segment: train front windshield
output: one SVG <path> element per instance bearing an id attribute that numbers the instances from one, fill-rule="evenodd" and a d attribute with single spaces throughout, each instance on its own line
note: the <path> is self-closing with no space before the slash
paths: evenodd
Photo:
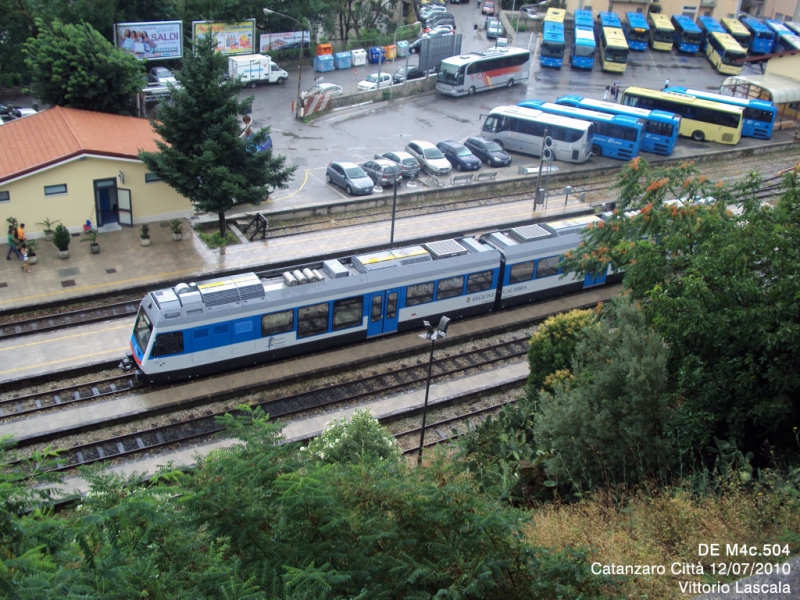
<path id="1" fill-rule="evenodd" d="M 143 354 L 146 351 L 152 331 L 152 325 L 150 319 L 142 308 L 140 308 L 138 313 L 133 332 L 134 337 Z"/>

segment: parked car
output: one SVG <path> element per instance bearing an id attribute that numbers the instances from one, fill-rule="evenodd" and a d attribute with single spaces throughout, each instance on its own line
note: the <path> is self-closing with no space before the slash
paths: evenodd
<path id="1" fill-rule="evenodd" d="M 423 31 L 426 33 L 436 32 L 437 33 L 443 32 L 448 33 L 454 33 L 455 29 L 453 25 L 447 24 L 438 24 L 432 27 L 427 28 Z"/>
<path id="2" fill-rule="evenodd" d="M 430 18 L 426 20 L 424 24 L 425 28 L 429 29 L 434 27 L 438 25 L 443 25 L 447 24 L 452 26 L 454 30 L 456 29 L 455 18 L 454 16 L 448 13 L 434 13 Z"/>
<path id="3" fill-rule="evenodd" d="M 326 182 L 333 183 L 343 188 L 351 195 L 364 195 L 371 194 L 374 184 L 372 180 L 358 164 L 350 162 L 332 162 L 327 166 L 326 175 Z"/>
<path id="4" fill-rule="evenodd" d="M 464 144 L 451 140 L 440 142 L 436 145 L 451 165 L 458 171 L 469 171 L 478 170 L 482 165 L 481 160 L 474 155 Z"/>
<path id="5" fill-rule="evenodd" d="M 387 152 L 382 155 L 375 155 L 376 158 L 385 158 L 390 160 L 397 164 L 400 168 L 401 174 L 404 178 L 410 178 L 417 177 L 421 169 L 419 161 L 407 152 L 401 151 L 396 152 Z"/>
<path id="6" fill-rule="evenodd" d="M 4 122 L 9 122 L 21 118 L 32 115 L 37 113 L 36 109 L 0 104 L 0 125 Z"/>
<path id="7" fill-rule="evenodd" d="M 399 84 L 408 80 L 412 80 L 426 77 L 426 72 L 420 70 L 418 66 L 411 65 L 411 66 L 398 68 L 393 77 L 394 84 Z"/>
<path id="8" fill-rule="evenodd" d="M 308 97 L 319 94 L 329 94 L 333 96 L 338 96 L 343 94 L 343 89 L 340 85 L 333 83 L 319 83 L 301 94 L 302 97 Z"/>
<path id="9" fill-rule="evenodd" d="M 165 85 L 169 83 L 175 85 L 178 83 L 172 71 L 163 67 L 152 67 L 148 73 L 148 79 L 151 83 L 155 83 L 161 85 Z"/>
<path id="10" fill-rule="evenodd" d="M 495 38 L 502 37 L 504 33 L 503 27 L 500 21 L 495 17 L 486 17 L 485 24 L 484 28 L 486 33 L 486 38 Z"/>
<path id="11" fill-rule="evenodd" d="M 419 161 L 423 169 L 433 175 L 446 175 L 450 173 L 452 169 L 450 164 L 439 149 L 434 145 L 426 141 L 414 140 L 407 144 L 406 151 Z"/>
<path id="12" fill-rule="evenodd" d="M 470 137 L 465 140 L 464 145 L 478 158 L 490 166 L 495 167 L 502 167 L 510 165 L 512 160 L 509 154 L 505 151 L 501 145 L 494 141 L 480 136 Z"/>
<path id="13" fill-rule="evenodd" d="M 442 13 L 447 12 L 447 8 L 444 6 L 428 4 L 429 5 L 423 5 L 419 10 L 419 18 L 423 21 L 429 17 L 433 14 L 441 12 Z"/>
<path id="14" fill-rule="evenodd" d="M 547 2 L 545 1 L 539 4 L 523 5 L 520 9 L 520 16 L 523 18 L 535 20 L 543 20 L 547 9 Z"/>
<path id="15" fill-rule="evenodd" d="M 366 91 L 375 90 L 379 88 L 391 87 L 393 79 L 391 74 L 387 72 L 382 72 L 380 73 L 374 73 L 369 75 L 357 84 L 357 89 L 361 91 Z"/>
<path id="16" fill-rule="evenodd" d="M 492 15 L 494 14 L 494 4 L 492 1 L 486 0 L 483 5 L 482 8 L 482 12 L 483 14 Z"/>
<path id="17" fill-rule="evenodd" d="M 423 39 L 430 39 L 438 37 L 453 35 L 453 32 L 443 31 L 445 30 L 435 31 L 437 32 L 424 33 L 416 40 L 409 45 L 409 52 L 413 54 L 419 51 Z"/>
<path id="18" fill-rule="evenodd" d="M 383 187 L 392 186 L 402 181 L 402 177 L 400 167 L 394 162 L 390 160 L 381 158 L 368 161 L 360 165 L 366 173 L 375 184 Z"/>

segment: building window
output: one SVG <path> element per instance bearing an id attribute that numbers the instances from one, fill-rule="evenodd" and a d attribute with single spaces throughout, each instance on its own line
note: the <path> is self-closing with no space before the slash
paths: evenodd
<path id="1" fill-rule="evenodd" d="M 161 181 L 161 179 L 157 174 L 151 173 L 146 173 L 145 176 L 145 182 L 148 183 L 153 182 L 157 182 Z"/>
<path id="2" fill-rule="evenodd" d="M 44 192 L 45 196 L 49 196 L 67 194 L 67 184 L 60 184 L 58 185 L 44 186 Z"/>
<path id="3" fill-rule="evenodd" d="M 10 200 L 10 192 L 6 191 L 0 191 L 0 202 L 9 202 Z"/>

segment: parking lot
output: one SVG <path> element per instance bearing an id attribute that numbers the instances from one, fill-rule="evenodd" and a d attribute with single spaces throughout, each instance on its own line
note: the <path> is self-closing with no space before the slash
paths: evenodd
<path id="1" fill-rule="evenodd" d="M 297 70 L 289 70 L 290 79 L 285 85 L 260 87 L 242 93 L 255 96 L 252 117 L 257 126 L 270 125 L 276 152 L 286 155 L 288 164 L 299 166 L 295 177 L 288 190 L 277 190 L 272 197 L 276 208 L 292 208 L 336 201 L 346 196 L 341 189 L 325 184 L 325 167 L 333 160 L 361 163 L 387 151 L 402 150 L 410 140 L 420 139 L 435 143 L 450 139 L 458 141 L 479 133 L 484 117 L 492 108 L 534 98 L 551 101 L 562 95 L 572 93 L 602 99 L 604 87 L 615 82 L 622 88 L 632 85 L 661 89 L 667 76 L 672 84 L 702 89 L 717 90 L 724 77 L 715 72 L 704 55 L 690 56 L 648 50 L 644 52 L 631 52 L 626 72 L 620 75 L 602 72 L 596 60 L 593 72 L 576 71 L 566 67 L 559 70 L 540 68 L 535 53 L 529 80 L 519 85 L 460 98 L 449 98 L 435 92 L 388 102 L 368 103 L 332 113 L 306 124 L 294 119 L 291 102 L 297 97 Z M 485 18 L 475 4 L 448 5 L 448 10 L 456 16 L 457 32 L 462 34 L 462 53 L 494 46 L 481 29 Z M 318 74 L 308 69 L 303 71 L 301 81 L 304 90 L 313 86 L 315 77 L 343 86 L 345 94 L 356 93 L 356 84 L 368 74 L 379 71 L 377 66 L 369 64 L 348 70 Z M 538 158 L 515 154 L 512 166 L 500 170 L 499 178 L 516 176 L 518 165 L 538 165 Z M 536 50 L 537 35 L 528 31 L 517 34 L 514 45 Z M 690 156 L 697 149 L 696 143 L 680 139 L 679 153 Z M 392 73 L 406 63 L 404 58 L 387 63 L 380 68 Z M 613 164 L 619 161 L 594 157 L 586 165 Z M 744 73 L 757 72 L 756 67 L 746 66 Z M 576 169 L 575 165 L 557 165 L 561 169 Z M 416 63 L 416 57 L 410 57 L 411 64 Z"/>

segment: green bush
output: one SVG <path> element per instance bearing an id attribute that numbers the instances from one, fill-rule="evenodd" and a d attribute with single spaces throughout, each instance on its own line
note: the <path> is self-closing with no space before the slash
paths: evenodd
<path id="1" fill-rule="evenodd" d="M 59 251 L 64 252 L 68 250 L 71 239 L 68 229 L 62 224 L 58 223 L 54 230 L 53 242 Z"/>

